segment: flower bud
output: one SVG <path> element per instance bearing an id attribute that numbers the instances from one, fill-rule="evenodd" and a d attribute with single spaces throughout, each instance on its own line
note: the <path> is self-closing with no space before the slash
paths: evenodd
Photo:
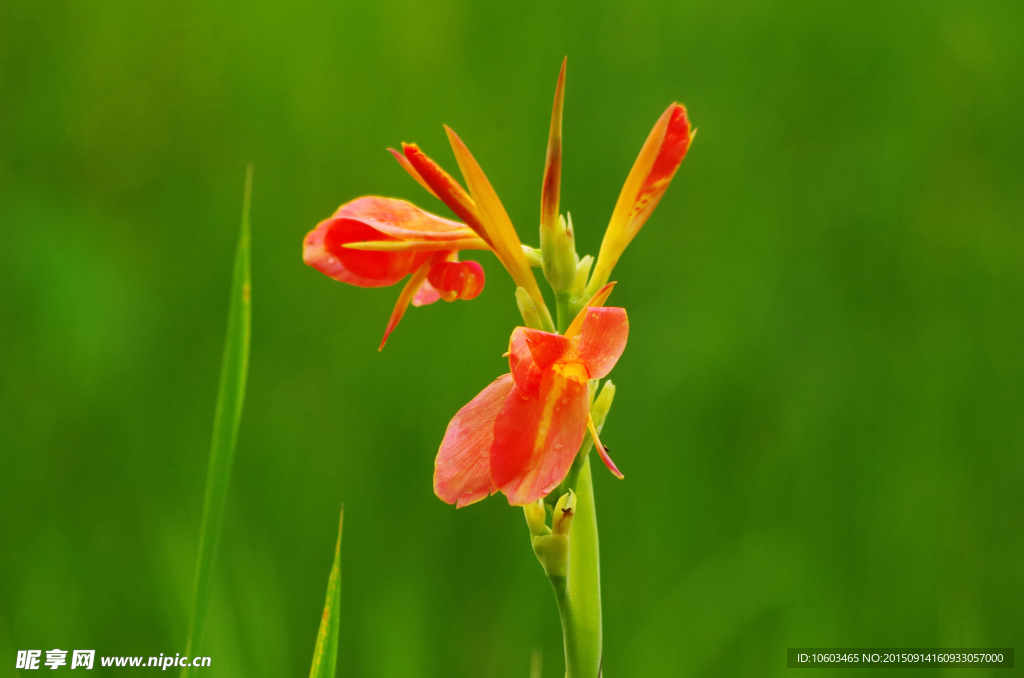
<path id="1" fill-rule="evenodd" d="M 532 538 L 533 549 L 538 560 L 549 578 L 567 578 L 568 570 L 569 548 L 569 537 L 565 534 L 551 534 Z"/>
<path id="2" fill-rule="evenodd" d="M 568 535 L 570 530 L 575 511 L 576 499 L 574 492 L 570 489 L 568 493 L 560 497 L 553 511 L 553 520 L 552 522 L 554 534 Z"/>
<path id="3" fill-rule="evenodd" d="M 541 317 L 531 297 L 523 287 L 517 287 L 515 294 L 517 303 L 523 319 L 526 326 L 535 329 L 543 329 Z"/>
<path id="4" fill-rule="evenodd" d="M 604 423 L 613 401 L 616 392 L 616 388 L 610 380 L 606 380 L 602 389 L 591 405 L 591 413 L 595 426 L 600 428 Z"/>
<path id="5" fill-rule="evenodd" d="M 530 504 L 524 505 L 524 513 L 532 537 L 537 537 L 551 534 L 551 530 L 546 524 L 546 512 L 542 498 L 536 502 Z"/>
<path id="6" fill-rule="evenodd" d="M 563 217 L 559 216 L 557 221 L 548 228 L 542 228 L 540 232 L 542 267 L 545 276 L 556 295 L 568 295 L 573 288 L 577 275 L 577 268 L 579 260 L 575 250 L 574 236 L 570 218 L 568 224 Z"/>

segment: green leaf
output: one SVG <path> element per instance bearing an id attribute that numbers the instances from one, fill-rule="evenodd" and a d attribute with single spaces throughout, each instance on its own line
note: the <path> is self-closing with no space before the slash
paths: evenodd
<path id="1" fill-rule="evenodd" d="M 334 558 L 328 582 L 326 598 L 313 656 L 310 678 L 334 678 L 336 669 L 340 614 L 341 580 L 341 562 L 340 553 L 344 510 L 342 506 Z"/>
<path id="2" fill-rule="evenodd" d="M 212 591 L 212 573 L 222 526 L 229 481 L 243 407 L 250 350 L 251 303 L 250 262 L 250 214 L 252 171 L 251 164 L 247 169 L 240 234 L 236 252 L 226 334 L 209 461 L 189 632 L 185 655 L 190 657 L 199 653 Z M 190 668 L 182 669 L 181 678 L 187 678 Z"/>

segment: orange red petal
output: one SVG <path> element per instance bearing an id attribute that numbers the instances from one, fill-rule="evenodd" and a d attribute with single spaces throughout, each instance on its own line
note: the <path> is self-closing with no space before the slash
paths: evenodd
<path id="1" fill-rule="evenodd" d="M 583 440 L 589 411 L 589 397 L 586 383 L 579 383 L 553 371 L 543 373 L 537 398 L 524 398 L 515 386 L 510 392 L 494 424 L 494 438 L 490 452 L 491 481 L 507 496 L 510 505 L 523 505 L 533 502 L 549 493 L 564 479 Z"/>
<path id="2" fill-rule="evenodd" d="M 506 373 L 490 384 L 458 412 L 448 425 L 435 462 L 434 489 L 437 496 L 447 503 L 461 507 L 483 499 L 497 490 L 491 479 L 490 454 L 494 436 L 495 421 L 513 387 L 512 375 Z"/>
<path id="3" fill-rule="evenodd" d="M 616 307 L 588 308 L 581 332 L 576 341 L 579 360 L 585 365 L 591 379 L 603 378 L 611 371 L 624 350 L 628 337 L 628 319 L 625 309 Z"/>

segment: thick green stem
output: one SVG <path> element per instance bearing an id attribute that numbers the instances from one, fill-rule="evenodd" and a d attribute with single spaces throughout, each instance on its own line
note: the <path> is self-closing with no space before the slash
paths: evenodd
<path id="1" fill-rule="evenodd" d="M 583 463 L 575 490 L 577 499 L 576 512 L 570 532 L 570 546 L 568 588 L 568 595 L 573 636 L 572 643 L 566 641 L 566 664 L 575 668 L 575 673 L 569 674 L 569 678 L 598 678 L 601 674 L 602 652 L 602 628 L 598 529 L 589 456 Z M 570 648 L 573 654 L 570 659 Z"/>
<path id="2" fill-rule="evenodd" d="M 583 460 L 575 490 L 576 498 L 575 514 L 569 534 L 568 577 L 557 574 L 548 575 L 555 593 L 562 625 L 566 670 L 566 678 L 597 678 L 601 675 L 602 645 L 599 551 L 597 525 L 589 458 Z"/>

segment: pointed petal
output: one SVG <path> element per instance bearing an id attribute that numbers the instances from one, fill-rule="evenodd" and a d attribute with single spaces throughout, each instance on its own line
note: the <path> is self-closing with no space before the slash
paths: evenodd
<path id="1" fill-rule="evenodd" d="M 529 329 L 524 327 L 517 327 L 512 333 L 508 352 L 506 354 L 509 358 L 511 372 L 516 383 L 519 393 L 525 398 L 536 398 L 538 394 L 542 373 L 535 363 L 530 350 L 525 333 Z"/>
<path id="2" fill-rule="evenodd" d="M 588 419 L 587 424 L 588 428 L 600 457 L 610 471 L 619 479 L 624 479 L 624 475 L 619 470 L 610 457 L 606 448 L 600 440 L 597 429 L 591 416 L 588 413 Z"/>
<path id="3" fill-rule="evenodd" d="M 584 321 L 586 317 L 588 308 L 597 307 L 602 307 L 607 300 L 614 287 L 617 282 L 610 282 L 605 285 L 593 295 L 584 308 L 580 310 L 576 317 L 564 333 L 564 337 L 571 338 L 579 334 L 583 326 Z"/>
<path id="4" fill-rule="evenodd" d="M 494 439 L 490 454 L 491 480 L 505 494 L 512 505 L 525 505 L 545 496 L 564 479 L 583 440 L 586 429 L 589 401 L 587 386 L 566 378 L 552 370 L 543 375 L 538 398 L 524 399 L 516 387 L 510 392 L 494 426 Z"/>
<path id="5" fill-rule="evenodd" d="M 623 251 L 649 216 L 662 196 L 688 149 L 691 138 L 689 123 L 684 106 L 673 103 L 660 117 L 645 142 L 626 180 L 615 207 L 603 240 L 592 279 L 593 285 L 603 285 Z"/>
<path id="6" fill-rule="evenodd" d="M 456 133 L 446 126 L 445 129 L 464 178 L 468 186 L 479 216 L 487 235 L 484 239 L 489 241 L 499 259 L 511 275 L 517 286 L 524 288 L 536 305 L 543 319 L 550 324 L 550 315 L 523 250 L 521 243 L 513 225 L 496 193 L 477 162 Z"/>
<path id="7" fill-rule="evenodd" d="M 643 185 L 638 193 L 628 218 L 628 230 L 631 239 L 651 214 L 663 195 L 686 154 L 691 140 L 691 130 L 685 107 L 675 103 L 665 112 L 669 117 L 667 129 L 654 163 Z"/>
<path id="8" fill-rule="evenodd" d="M 458 182 L 435 162 L 421 151 L 416 144 L 403 144 L 403 152 L 413 167 L 440 199 L 480 237 L 490 244 L 490 239 L 481 221 L 474 201 Z"/>
<path id="9" fill-rule="evenodd" d="M 363 287 L 375 287 L 392 285 L 408 274 L 422 255 L 410 252 L 364 252 L 345 248 L 346 243 L 362 240 L 397 240 L 360 221 L 342 218 L 330 218 L 319 223 L 304 239 L 303 258 L 306 264 L 339 281 Z"/>
<path id="10" fill-rule="evenodd" d="M 589 308 L 580 334 L 575 340 L 579 359 L 586 367 L 591 379 L 603 378 L 611 371 L 624 350 L 628 336 L 628 321 L 625 309 L 614 307 L 606 308 Z"/>
<path id="11" fill-rule="evenodd" d="M 490 384 L 458 412 L 449 424 L 435 461 L 434 480 L 434 491 L 437 496 L 447 503 L 454 503 L 459 508 L 483 499 L 497 490 L 491 481 L 489 457 L 494 435 L 495 420 L 502 408 L 513 386 L 512 376 L 506 373 Z"/>
<path id="12" fill-rule="evenodd" d="M 438 198 L 437 194 L 427 183 L 415 168 L 411 164 L 405 156 L 394 149 L 390 148 L 387 149 L 398 162 L 406 172 L 432 195 L 436 198 Z"/>
<path id="13" fill-rule="evenodd" d="M 426 280 L 430 266 L 430 261 L 427 261 L 418 268 L 406 284 L 400 294 L 390 318 L 380 345 L 377 351 L 382 351 L 390 334 L 395 328 L 402 318 L 407 308 L 419 290 L 422 284 Z"/>
<path id="14" fill-rule="evenodd" d="M 480 237 L 475 237 L 450 240 L 390 240 L 362 241 L 346 243 L 345 248 L 362 251 L 391 252 L 399 251 L 406 252 L 429 252 L 451 250 L 489 250 L 490 248 Z"/>
<path id="15" fill-rule="evenodd" d="M 332 217 L 357 220 L 376 230 L 393 237 L 408 240 L 455 240 L 475 237 L 475 232 L 464 224 L 446 219 L 428 212 L 406 201 L 376 196 L 365 196 L 342 205 Z"/>
<path id="16" fill-rule="evenodd" d="M 557 83 L 549 132 L 549 136 L 542 187 L 541 206 L 541 229 L 553 230 L 556 226 L 559 213 L 561 167 L 562 163 L 562 118 L 564 99 L 564 88 L 567 56 L 563 61 Z"/>

